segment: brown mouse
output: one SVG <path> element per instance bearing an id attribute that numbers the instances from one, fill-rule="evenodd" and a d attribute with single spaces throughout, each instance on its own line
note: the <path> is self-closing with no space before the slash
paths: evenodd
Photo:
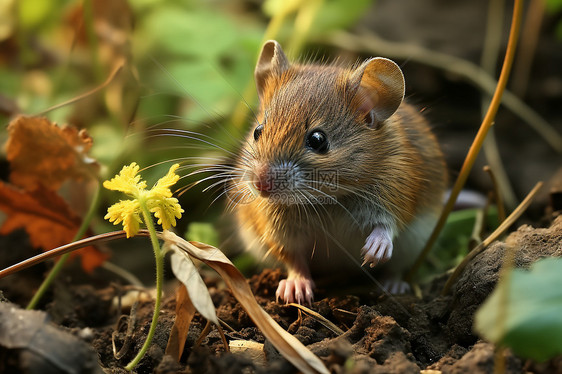
<path id="1" fill-rule="evenodd" d="M 289 277 L 279 283 L 276 296 L 286 302 L 310 303 L 313 299 L 314 275 L 347 274 L 351 276 L 364 265 L 383 267 L 389 291 L 403 292 L 405 283 L 399 281 L 403 274 L 413 263 L 429 235 L 439 213 L 446 184 L 446 167 L 438 144 L 425 119 L 414 107 L 404 102 L 404 79 L 400 67 L 386 58 L 372 58 L 359 65 L 347 67 L 322 64 L 291 64 L 277 41 L 268 41 L 264 45 L 255 70 L 255 77 L 260 103 L 257 121 L 242 148 L 237 161 L 238 173 L 230 187 L 229 196 L 239 224 L 239 232 L 246 245 L 256 250 L 265 257 L 272 256 L 286 266 Z"/>

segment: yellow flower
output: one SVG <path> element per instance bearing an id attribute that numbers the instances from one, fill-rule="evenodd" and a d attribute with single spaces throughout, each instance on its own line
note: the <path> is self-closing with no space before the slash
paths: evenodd
<path id="1" fill-rule="evenodd" d="M 131 165 L 123 167 L 119 174 L 110 180 L 103 183 L 103 186 L 107 189 L 119 191 L 123 192 L 129 195 L 134 196 L 138 195 L 140 191 L 146 188 L 146 181 L 140 181 L 141 176 L 137 174 L 139 170 L 139 167 L 134 161 Z"/>
<path id="2" fill-rule="evenodd" d="M 108 208 L 108 213 L 103 217 L 116 225 L 123 222 L 123 227 L 128 237 L 131 237 L 138 233 L 142 221 L 141 216 L 143 207 L 155 215 L 164 230 L 176 225 L 176 218 L 181 218 L 181 215 L 184 211 L 179 204 L 178 200 L 172 197 L 172 193 L 170 187 L 178 181 L 180 177 L 174 172 L 179 168 L 179 164 L 174 164 L 165 176 L 159 179 L 152 189 L 146 190 L 146 182 L 140 179 L 140 175 L 138 175 L 139 167 L 134 161 L 131 165 L 123 167 L 119 174 L 110 180 L 103 183 L 103 185 L 106 189 L 121 191 L 134 198 L 129 200 L 122 200 Z"/>

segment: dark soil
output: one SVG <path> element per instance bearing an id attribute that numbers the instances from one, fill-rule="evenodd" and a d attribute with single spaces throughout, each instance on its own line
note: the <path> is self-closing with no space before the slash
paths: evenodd
<path id="1" fill-rule="evenodd" d="M 422 298 L 411 295 L 391 296 L 363 287 L 360 292 L 336 293 L 327 288 L 318 290 L 312 308 L 346 333 L 338 336 L 315 319 L 293 307 L 276 304 L 274 293 L 282 274 L 281 270 L 265 270 L 248 280 L 257 300 L 274 319 L 320 357 L 332 373 L 435 373 L 493 373 L 495 346 L 479 339 L 472 330 L 474 313 L 495 286 L 505 250 L 505 242 L 496 242 L 470 264 L 448 295 L 440 295 L 448 275 L 443 274 L 422 287 Z M 75 262 L 65 270 L 39 307 L 43 312 L 27 312 L 23 310 L 51 264 L 41 264 L 0 280 L 0 373 L 126 373 L 124 368 L 143 344 L 151 321 L 153 302 L 143 293 L 136 308 L 128 300 L 136 300 L 138 291 L 132 293 L 124 281 L 102 268 L 85 275 Z M 183 354 L 179 363 L 164 354 L 171 327 L 175 317 L 174 282 L 170 282 L 151 349 L 135 370 L 139 373 L 292 373 L 296 371 L 264 337 L 216 275 L 206 272 L 204 278 L 210 290 L 219 318 L 229 327 L 224 327 L 227 340 L 252 340 L 262 344 L 266 366 L 241 354 L 227 353 L 217 329 L 213 329 L 197 344 L 206 322 L 197 313 L 191 326 Z M 375 14 L 369 14 L 361 26 L 373 29 L 386 39 L 420 45 L 479 63 L 488 1 L 452 2 L 433 0 L 425 2 L 381 0 Z M 424 108 L 442 144 L 451 170 L 459 170 L 480 121 L 481 93 L 471 85 L 415 62 L 402 61 L 410 101 Z M 503 108 L 498 114 L 495 127 L 501 154 L 517 194 L 522 198 L 538 180 L 548 180 L 560 167 L 560 158 L 536 133 Z M 547 16 L 524 100 L 560 130 L 560 114 L 562 50 L 553 36 L 558 20 Z M 552 214 L 545 222 L 521 227 L 506 239 L 518 243 L 517 266 L 526 267 L 542 256 L 562 256 L 562 218 Z M 0 269 L 37 254 L 22 230 L 0 238 Z M 541 364 L 524 360 L 504 350 L 507 373 L 562 373 L 562 357 Z M 152 266 L 135 254 L 120 264 L 145 281 L 153 277 Z M 482 157 L 469 178 L 469 187 L 483 191 L 491 190 L 489 178 L 481 171 Z M 558 176 L 558 193 L 552 195 L 550 212 L 562 209 L 560 180 Z M 544 198 L 532 219 L 538 223 L 550 191 L 546 188 Z M 127 334 L 127 322 L 134 322 L 133 335 Z M 124 356 L 115 359 L 113 344 Z"/>
<path id="2" fill-rule="evenodd" d="M 315 318 L 299 312 L 297 308 L 276 303 L 273 294 L 282 274 L 280 270 L 266 270 L 248 280 L 257 300 L 274 319 L 322 359 L 332 373 L 418 373 L 422 370 L 435 370 L 445 373 L 493 373 L 495 349 L 493 345 L 479 340 L 472 330 L 474 312 L 491 291 L 496 283 L 505 248 L 504 242 L 496 242 L 470 264 L 448 295 L 442 297 L 441 292 L 446 276 L 439 277 L 423 288 L 423 299 L 410 295 L 393 296 L 369 293 L 357 296 L 329 296 L 327 290 L 320 290 L 312 308 L 344 331 L 339 337 Z M 153 304 L 148 297 L 141 297 L 137 307 L 131 308 L 124 299 L 120 309 L 115 303 L 125 290 L 100 270 L 89 277 L 75 275 L 80 269 L 70 267 L 58 283 L 44 312 L 23 310 L 7 301 L 0 304 L 0 372 L 31 372 L 97 373 L 102 371 L 95 362 L 106 372 L 125 373 L 124 367 L 142 346 L 151 321 Z M 139 373 L 213 372 L 236 373 L 243 372 L 292 373 L 296 370 L 271 346 L 230 293 L 215 276 L 205 275 L 219 317 L 224 323 L 227 340 L 250 340 L 264 344 L 265 366 L 243 354 L 227 353 L 217 330 L 213 330 L 196 346 L 206 322 L 197 314 L 192 324 L 180 363 L 164 353 L 175 314 L 175 301 L 173 297 L 165 298 L 153 346 L 135 370 Z M 518 243 L 517 266 L 526 267 L 543 256 L 562 256 L 562 217 L 557 217 L 549 228 L 522 226 L 508 237 L 506 241 Z M 506 351 L 506 373 L 552 373 L 562 371 L 562 359 L 539 364 L 521 359 Z M 0 286 L 8 300 L 22 300 L 22 285 L 40 281 L 39 273 L 31 269 L 1 280 Z M 127 334 L 127 320 L 117 323 L 120 316 L 129 316 L 129 321 L 134 320 L 133 336 Z M 20 233 L 2 239 L 9 245 L 10 240 L 23 241 Z M 119 360 L 114 357 L 112 341 L 117 352 L 124 346 L 124 354 Z M 1 258 L 2 267 L 7 259 Z M 60 355 L 70 350 L 72 354 Z"/>

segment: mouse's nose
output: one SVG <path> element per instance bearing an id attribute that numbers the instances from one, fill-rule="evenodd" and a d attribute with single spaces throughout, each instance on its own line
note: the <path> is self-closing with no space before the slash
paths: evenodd
<path id="1" fill-rule="evenodd" d="M 266 165 L 259 165 L 255 170 L 252 182 L 257 191 L 259 191 L 262 196 L 266 196 L 270 194 L 273 190 L 274 186 L 273 179 L 270 172 L 270 168 Z"/>

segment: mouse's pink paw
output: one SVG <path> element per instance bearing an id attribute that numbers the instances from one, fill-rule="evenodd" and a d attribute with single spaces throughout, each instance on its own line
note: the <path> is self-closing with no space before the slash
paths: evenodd
<path id="1" fill-rule="evenodd" d="M 314 297 L 313 293 L 314 283 L 312 279 L 299 276 L 292 278 L 290 275 L 288 279 L 281 280 L 276 292 L 276 301 L 282 300 L 286 303 L 291 303 L 295 302 L 302 305 L 306 302 L 309 305 L 311 305 Z"/>
<path id="2" fill-rule="evenodd" d="M 361 252 L 364 260 L 362 266 L 368 263 L 372 267 L 380 263 L 381 264 L 391 259 L 393 249 L 393 245 L 390 230 L 383 227 L 377 226 L 366 239 L 366 243 Z"/>

